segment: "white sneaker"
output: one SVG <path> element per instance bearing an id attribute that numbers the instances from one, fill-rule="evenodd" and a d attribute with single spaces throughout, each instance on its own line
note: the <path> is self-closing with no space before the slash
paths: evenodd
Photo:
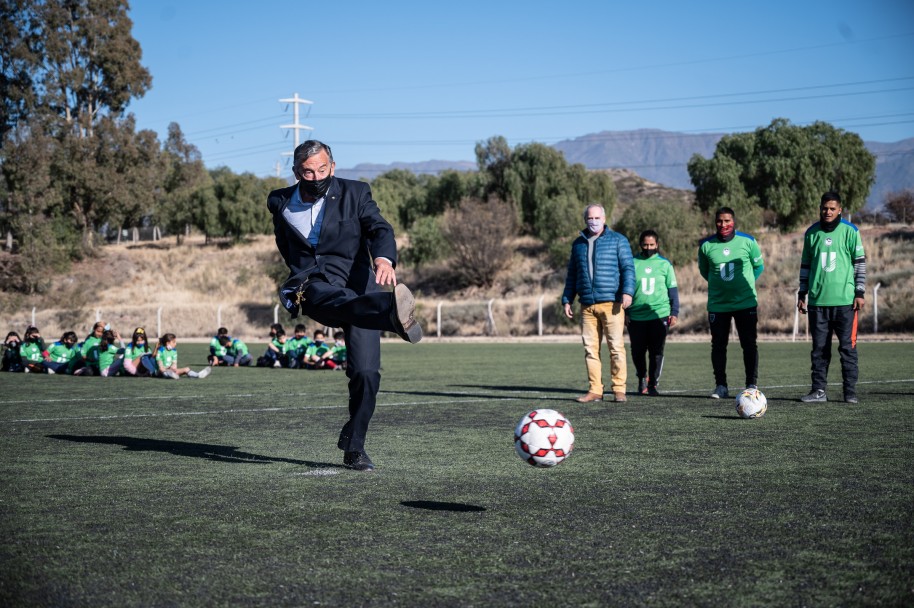
<path id="1" fill-rule="evenodd" d="M 273 365 L 274 368 L 281 368 L 281 362 L 279 361 L 275 361 Z"/>
<path id="2" fill-rule="evenodd" d="M 31 370 L 27 367 L 25 367 L 23 371 L 23 373 L 30 373 Z"/>
<path id="3" fill-rule="evenodd" d="M 178 380 L 180 377 L 175 371 L 171 370 L 167 370 L 163 373 L 163 377 L 171 379 Z"/>
<path id="4" fill-rule="evenodd" d="M 54 375 L 56 372 L 52 369 L 49 366 L 46 370 L 47 374 L 52 375 Z"/>
<path id="5" fill-rule="evenodd" d="M 711 399 L 716 399 L 725 398 L 729 397 L 728 388 L 723 385 L 717 385 L 714 391 L 709 395 Z"/>
<path id="6" fill-rule="evenodd" d="M 196 377 L 199 378 L 206 378 L 211 372 L 212 368 L 213 367 L 209 366 L 198 372 L 197 371 Z"/>

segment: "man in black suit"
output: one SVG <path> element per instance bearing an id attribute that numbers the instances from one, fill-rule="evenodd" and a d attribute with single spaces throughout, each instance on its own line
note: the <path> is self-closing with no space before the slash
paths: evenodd
<path id="1" fill-rule="evenodd" d="M 396 246 L 392 227 L 381 215 L 366 183 L 334 177 L 335 165 L 329 145 L 309 139 L 294 150 L 293 171 L 299 181 L 296 185 L 271 192 L 267 204 L 272 215 L 277 246 L 290 271 L 290 277 L 280 290 L 280 299 L 294 319 L 302 313 L 322 324 L 343 329 L 348 349 L 349 405 L 350 418 L 340 433 L 338 447 L 344 451 L 344 465 L 359 471 L 372 471 L 374 466 L 364 449 L 365 437 L 375 406 L 380 383 L 380 331 L 394 332 L 410 343 L 417 343 L 423 335 L 414 317 L 415 301 L 409 290 L 396 279 Z M 378 288 L 387 285 L 395 286 L 392 292 Z"/>

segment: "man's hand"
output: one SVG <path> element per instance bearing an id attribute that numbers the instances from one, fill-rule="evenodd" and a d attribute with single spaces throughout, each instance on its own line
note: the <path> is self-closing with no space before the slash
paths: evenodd
<path id="1" fill-rule="evenodd" d="M 853 304 L 853 309 L 857 311 L 863 311 L 865 301 L 863 297 L 855 297 Z"/>
<path id="2" fill-rule="evenodd" d="M 563 306 L 565 316 L 569 319 L 573 319 L 573 314 L 572 307 L 570 303 L 565 303 Z"/>
<path id="3" fill-rule="evenodd" d="M 628 294 L 623 294 L 622 299 L 622 309 L 624 310 L 630 307 L 632 302 L 632 296 Z"/>
<path id="4" fill-rule="evenodd" d="M 390 261 L 385 258 L 375 258 L 376 283 L 380 285 L 397 285 L 396 272 Z"/>
<path id="5" fill-rule="evenodd" d="M 671 328 L 675 326 L 678 322 L 678 317 L 676 316 L 670 316 L 668 319 L 668 327 Z"/>
<path id="6" fill-rule="evenodd" d="M 805 299 L 799 299 L 797 303 L 797 307 L 801 314 L 807 314 L 807 307 Z"/>

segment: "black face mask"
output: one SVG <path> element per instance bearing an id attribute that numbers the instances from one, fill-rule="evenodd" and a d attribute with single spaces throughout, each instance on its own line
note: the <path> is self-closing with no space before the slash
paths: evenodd
<path id="1" fill-rule="evenodd" d="M 642 249 L 642 255 L 646 258 L 650 257 L 655 254 L 658 253 L 658 249 Z"/>
<path id="2" fill-rule="evenodd" d="M 324 196 L 330 187 L 332 175 L 331 175 L 319 180 L 300 180 L 300 186 L 305 193 L 311 197 L 320 198 Z"/>

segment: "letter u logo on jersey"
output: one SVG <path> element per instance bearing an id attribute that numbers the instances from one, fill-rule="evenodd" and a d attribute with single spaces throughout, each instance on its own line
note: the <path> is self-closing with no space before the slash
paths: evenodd
<path id="1" fill-rule="evenodd" d="M 645 277 L 641 279 L 641 293 L 645 295 L 649 295 L 654 293 L 655 287 L 655 280 L 654 276 L 649 279 Z"/>
<path id="2" fill-rule="evenodd" d="M 837 265 L 836 260 L 837 252 L 822 252 L 820 255 L 821 266 L 825 272 L 831 272 L 835 270 Z"/>
<path id="3" fill-rule="evenodd" d="M 724 281 L 732 281 L 735 276 L 735 267 L 733 262 L 728 263 L 721 263 L 719 268 L 721 279 Z"/>

